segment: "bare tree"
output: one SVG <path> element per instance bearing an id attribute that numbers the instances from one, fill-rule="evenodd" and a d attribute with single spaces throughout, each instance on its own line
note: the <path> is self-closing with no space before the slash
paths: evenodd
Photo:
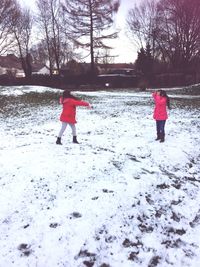
<path id="1" fill-rule="evenodd" d="M 45 40 L 41 40 L 39 43 L 35 44 L 31 47 L 31 53 L 33 62 L 37 64 L 41 64 L 45 65 L 48 60 L 48 56 L 47 51 L 46 42 Z"/>
<path id="2" fill-rule="evenodd" d="M 109 64 L 113 63 L 114 62 L 114 58 L 117 56 L 111 56 L 110 54 L 110 50 L 112 49 L 106 48 L 104 49 L 102 49 L 96 53 L 95 59 L 95 63 L 100 64 L 106 65 L 105 66 L 105 68 L 109 66 Z"/>
<path id="3" fill-rule="evenodd" d="M 44 65 L 46 65 L 49 61 L 49 57 L 47 43 L 45 39 L 41 40 L 40 41 L 40 42 L 31 47 L 31 53 L 33 60 L 34 63 L 41 63 Z M 59 54 L 59 68 L 66 65 L 68 62 L 74 58 L 78 58 L 78 57 L 73 50 L 73 48 L 70 43 L 61 40 L 61 42 L 59 45 L 60 49 Z M 53 59 L 52 62 L 54 62 Z"/>
<path id="4" fill-rule="evenodd" d="M 61 66 L 65 66 L 68 62 L 74 59 L 75 60 L 80 58 L 80 55 L 77 53 L 76 53 L 72 43 L 69 39 L 66 39 L 64 38 L 60 45 L 61 49 L 60 54 L 60 58 Z"/>
<path id="5" fill-rule="evenodd" d="M 39 26 L 39 30 L 42 31 L 43 36 L 44 36 L 43 40 L 45 40 L 45 45 L 47 49 L 48 60 L 49 62 L 50 75 L 52 75 L 53 71 L 53 64 L 54 66 L 53 60 L 54 62 L 53 52 L 51 46 L 51 33 L 52 33 L 50 24 L 51 18 L 52 13 L 50 7 L 50 1 L 52 0 L 38 0 L 37 2 L 38 12 L 37 21 Z"/>
<path id="6" fill-rule="evenodd" d="M 158 58 L 167 63 L 175 69 L 187 69 L 194 60 L 194 58 L 198 56 L 200 52 L 200 7 L 199 0 L 192 0 L 189 2 L 186 0 L 161 0 L 157 1 L 153 0 L 143 1 L 143 3 L 130 10 L 127 22 L 130 34 L 137 40 L 140 47 L 144 47 L 148 42 L 152 48 L 152 52 L 153 58 Z"/>
<path id="7" fill-rule="evenodd" d="M 150 44 L 153 49 L 153 57 L 155 53 L 154 49 L 155 45 L 155 35 L 158 28 L 157 12 L 157 1 L 155 0 L 146 0 L 148 1 L 143 1 L 139 6 L 135 5 L 135 7 L 130 10 L 128 14 L 127 20 L 127 31 L 128 35 L 130 38 L 138 48 L 146 47 L 147 43 Z"/>
<path id="8" fill-rule="evenodd" d="M 5 53 L 11 49 L 14 42 L 14 41 L 11 30 L 11 21 L 13 20 L 13 16 L 15 13 L 16 5 L 16 1 L 14 0 L 1 0 L 0 3 L 0 54 L 4 54 Z"/>
<path id="9" fill-rule="evenodd" d="M 30 42 L 32 27 L 32 17 L 29 9 L 22 9 L 20 5 L 18 4 L 13 12 L 12 26 L 11 31 L 15 39 L 16 45 L 23 69 L 26 77 L 30 79 L 32 72 L 31 60 L 30 49 Z"/>
<path id="10" fill-rule="evenodd" d="M 192 0 L 189 2 L 186 0 L 161 0 L 158 6 L 159 12 L 159 21 L 160 33 L 157 37 L 157 42 L 159 43 L 163 53 L 165 57 L 167 57 L 172 66 L 176 69 L 186 69 L 190 67 L 190 63 L 192 62 L 194 58 L 200 55 L 200 4 L 199 0 Z"/>
<path id="11" fill-rule="evenodd" d="M 63 21 L 63 10 L 61 6 L 60 0 L 37 0 L 38 13 L 37 20 L 39 28 L 43 35 L 42 40 L 45 41 L 45 45 L 42 46 L 45 48 L 48 56 L 49 67 L 50 69 L 50 74 L 52 75 L 54 66 L 56 68 L 59 74 L 61 65 L 65 61 L 66 57 L 64 54 L 65 53 L 69 54 L 72 50 L 66 52 L 66 48 L 70 49 L 70 45 L 64 34 L 61 30 Z"/>
<path id="12" fill-rule="evenodd" d="M 65 0 L 63 5 L 63 9 L 66 13 L 66 17 L 65 20 L 67 24 L 66 32 L 74 41 L 77 45 L 87 49 L 89 49 L 91 61 L 91 72 L 94 73 L 95 67 L 94 69 L 95 51 L 103 48 L 110 48 L 104 42 L 104 40 L 118 37 L 117 36 L 117 32 L 110 32 L 111 27 L 113 24 L 113 15 L 118 11 L 119 5 L 119 1 L 117 0 L 113 2 L 112 0 L 72 0 Z"/>

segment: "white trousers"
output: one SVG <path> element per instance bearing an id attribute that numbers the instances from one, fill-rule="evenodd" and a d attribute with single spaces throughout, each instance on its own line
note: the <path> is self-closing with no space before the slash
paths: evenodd
<path id="1" fill-rule="evenodd" d="M 60 131 L 58 135 L 58 137 L 60 137 L 61 138 L 63 134 L 66 129 L 66 128 L 68 124 L 71 128 L 73 137 L 74 136 L 76 136 L 76 129 L 75 124 L 68 123 L 64 122 L 62 122 L 61 130 Z"/>

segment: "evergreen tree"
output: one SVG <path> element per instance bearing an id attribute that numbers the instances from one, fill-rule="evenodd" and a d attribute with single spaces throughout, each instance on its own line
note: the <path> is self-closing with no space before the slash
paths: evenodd
<path id="1" fill-rule="evenodd" d="M 153 60 L 151 48 L 149 44 L 148 43 L 145 49 L 142 47 L 138 53 L 138 57 L 137 57 L 135 65 L 136 65 L 136 69 L 142 73 L 147 81 L 150 83 L 151 83 L 153 74 Z"/>
<path id="2" fill-rule="evenodd" d="M 110 32 L 110 29 L 113 24 L 113 15 L 118 11 L 119 5 L 119 0 L 114 1 L 110 0 L 65 0 L 63 7 L 64 12 L 65 10 L 65 19 L 67 27 L 66 26 L 65 30 L 70 38 L 72 38 L 76 44 L 82 47 L 86 48 L 90 50 L 91 66 L 91 72 L 94 73 L 95 69 L 94 62 L 95 64 L 95 51 L 94 50 L 109 47 L 105 45 L 104 40 L 114 38 L 118 37 L 117 36 L 116 32 Z"/>

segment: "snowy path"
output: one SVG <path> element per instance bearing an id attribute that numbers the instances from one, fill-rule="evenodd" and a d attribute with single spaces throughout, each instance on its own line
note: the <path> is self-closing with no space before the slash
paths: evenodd
<path id="1" fill-rule="evenodd" d="M 60 126 L 58 119 L 61 108 L 55 103 L 46 103 L 39 107 L 26 103 L 17 114 L 10 117 L 1 116 L 0 121 L 0 188 L 1 192 L 0 197 L 0 267 L 24 267 L 28 266 L 47 267 L 63 266 L 70 267 L 129 267 L 180 266 L 197 267 L 200 259 L 200 206 L 199 174 L 200 170 L 200 136 L 199 109 L 175 108 L 170 111 L 170 118 L 166 126 L 166 142 L 162 144 L 155 142 L 155 124 L 152 118 L 153 103 L 149 95 L 144 93 L 113 92 L 80 93 L 81 97 L 91 102 L 94 107 L 91 111 L 80 107 L 77 112 L 77 128 L 80 145 L 72 145 L 70 129 L 67 129 L 62 141 L 64 146 L 55 146 L 55 139 Z M 13 104 L 13 112 L 20 108 Z"/>

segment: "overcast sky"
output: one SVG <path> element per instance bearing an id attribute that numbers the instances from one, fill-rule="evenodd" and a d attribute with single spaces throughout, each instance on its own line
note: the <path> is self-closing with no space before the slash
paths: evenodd
<path id="1" fill-rule="evenodd" d="M 113 54 L 119 56 L 114 60 L 117 62 L 124 62 L 129 63 L 135 61 L 135 60 L 137 56 L 137 47 L 135 47 L 133 43 L 131 43 L 125 33 L 126 20 L 128 12 L 130 8 L 134 7 L 134 6 L 136 2 L 140 2 L 142 0 L 121 0 L 121 4 L 116 18 L 116 25 L 117 27 L 120 31 L 119 35 L 119 39 L 115 40 L 113 45 L 116 49 L 113 49 Z"/>
<path id="2" fill-rule="evenodd" d="M 134 44 L 130 42 L 125 33 L 125 26 L 127 14 L 129 9 L 134 6 L 136 2 L 140 2 L 143 0 L 121 0 L 121 4 L 118 13 L 116 17 L 116 21 L 115 26 L 118 30 L 120 30 L 118 39 L 111 42 L 111 46 L 113 47 L 111 54 L 116 56 L 115 58 L 115 62 L 126 63 L 130 63 L 134 62 L 137 56 L 137 50 L 138 48 L 134 46 Z M 29 7 L 34 8 L 34 5 L 36 0 L 19 0 L 20 3 Z"/>

